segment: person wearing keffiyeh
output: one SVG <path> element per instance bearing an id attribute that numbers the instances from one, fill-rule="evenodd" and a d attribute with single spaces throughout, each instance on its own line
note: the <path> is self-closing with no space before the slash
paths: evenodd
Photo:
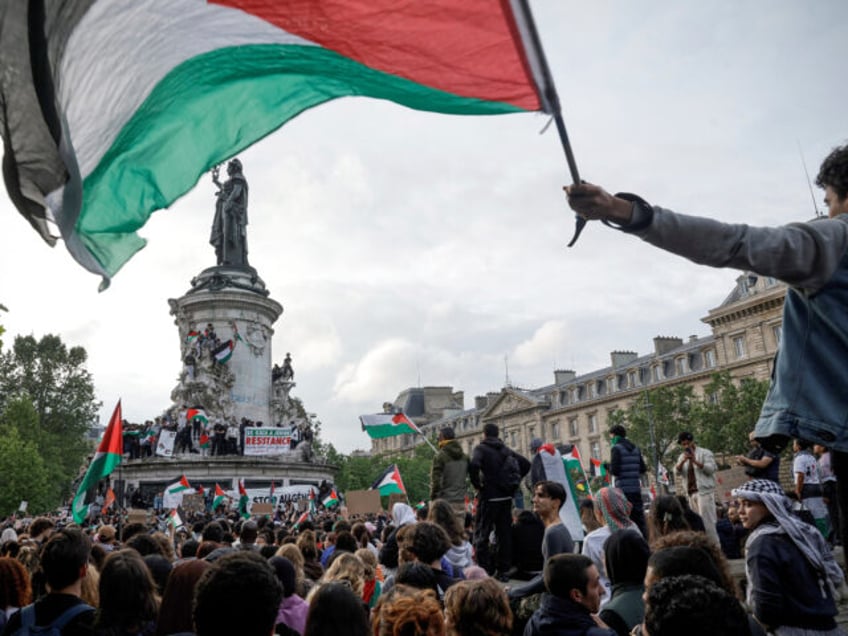
<path id="1" fill-rule="evenodd" d="M 604 525 L 586 535 L 582 547 L 582 554 L 589 557 L 598 569 L 604 593 L 601 599 L 602 606 L 609 600 L 611 592 L 611 584 L 607 576 L 603 557 L 604 545 L 607 539 L 615 532 L 628 529 L 632 529 L 641 535 L 640 529 L 630 518 L 632 504 L 620 488 L 605 487 L 598 490 L 595 499 L 595 508 L 596 519 Z"/>
<path id="2" fill-rule="evenodd" d="M 733 496 L 740 500 L 740 517 L 745 528 L 750 531 L 746 544 L 747 602 L 756 619 L 777 636 L 823 635 L 830 636 L 845 633 L 835 623 L 837 590 L 843 585 L 844 576 L 820 532 L 814 527 L 801 521 L 790 512 L 789 501 L 778 484 L 770 480 L 754 479 L 732 491 Z"/>

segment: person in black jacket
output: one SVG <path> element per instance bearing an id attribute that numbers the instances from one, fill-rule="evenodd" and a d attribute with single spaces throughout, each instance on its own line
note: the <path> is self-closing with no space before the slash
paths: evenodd
<path id="1" fill-rule="evenodd" d="M 628 439 L 626 429 L 620 425 L 615 425 L 610 429 L 611 449 L 610 473 L 615 477 L 614 486 L 622 490 L 632 506 L 630 514 L 630 518 L 639 528 L 643 536 L 647 536 L 647 528 L 645 520 L 641 488 L 641 477 L 647 470 L 643 457 L 639 448 Z"/>
<path id="2" fill-rule="evenodd" d="M 489 423 L 484 426 L 484 440 L 474 448 L 469 466 L 469 479 L 478 493 L 478 516 L 474 540 L 478 564 L 501 581 L 507 581 L 511 558 L 511 515 L 512 499 L 517 487 L 504 483 L 504 465 L 510 455 L 516 459 L 521 477 L 525 476 L 530 470 L 530 462 L 525 457 L 506 447 L 503 441 L 499 439 L 499 428 L 494 423 Z M 493 529 L 496 537 L 497 553 L 494 559 L 491 553 L 489 538 Z"/>

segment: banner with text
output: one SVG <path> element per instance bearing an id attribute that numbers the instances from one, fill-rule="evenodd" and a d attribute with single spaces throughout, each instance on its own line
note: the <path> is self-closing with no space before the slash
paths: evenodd
<path id="1" fill-rule="evenodd" d="M 244 455 L 259 456 L 277 455 L 290 452 L 292 431 L 291 427 L 245 427 L 244 450 Z"/>

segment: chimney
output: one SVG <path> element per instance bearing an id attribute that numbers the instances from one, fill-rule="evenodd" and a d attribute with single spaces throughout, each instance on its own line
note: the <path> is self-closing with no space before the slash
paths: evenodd
<path id="1" fill-rule="evenodd" d="M 464 391 L 455 391 L 452 395 L 452 399 L 454 403 L 460 410 L 464 410 Z"/>
<path id="2" fill-rule="evenodd" d="M 653 339 L 654 342 L 655 354 L 659 356 L 682 346 L 683 342 L 681 338 L 677 337 L 670 337 L 658 336 Z"/>
<path id="3" fill-rule="evenodd" d="M 475 399 L 475 410 L 484 410 L 488 404 L 488 400 L 486 396 L 475 396 L 474 401 Z"/>
<path id="4" fill-rule="evenodd" d="M 501 395 L 501 392 L 487 392 L 486 396 L 487 402 L 487 406 L 492 406 Z"/>
<path id="5" fill-rule="evenodd" d="M 612 368 L 617 369 L 623 367 L 635 361 L 638 357 L 637 352 L 625 351 L 614 351 L 610 353 Z"/>
<path id="6" fill-rule="evenodd" d="M 698 340 L 698 336 L 694 334 L 693 334 L 689 336 L 689 341 L 690 343 L 694 342 Z"/>
<path id="7" fill-rule="evenodd" d="M 555 383 L 556 385 L 565 384 L 575 379 L 576 375 L 575 371 L 571 370 L 563 370 L 559 369 L 554 371 Z"/>

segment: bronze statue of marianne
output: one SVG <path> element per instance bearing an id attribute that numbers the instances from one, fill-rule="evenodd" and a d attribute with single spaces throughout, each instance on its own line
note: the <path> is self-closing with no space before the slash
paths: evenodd
<path id="1" fill-rule="evenodd" d="M 212 172 L 212 180 L 218 188 L 215 214 L 209 242 L 215 247 L 217 265 L 248 266 L 246 236 L 248 197 L 248 186 L 242 171 L 242 165 L 238 158 L 228 162 L 227 170 L 229 177 L 223 184 L 219 181 L 219 167 L 215 167 Z"/>

